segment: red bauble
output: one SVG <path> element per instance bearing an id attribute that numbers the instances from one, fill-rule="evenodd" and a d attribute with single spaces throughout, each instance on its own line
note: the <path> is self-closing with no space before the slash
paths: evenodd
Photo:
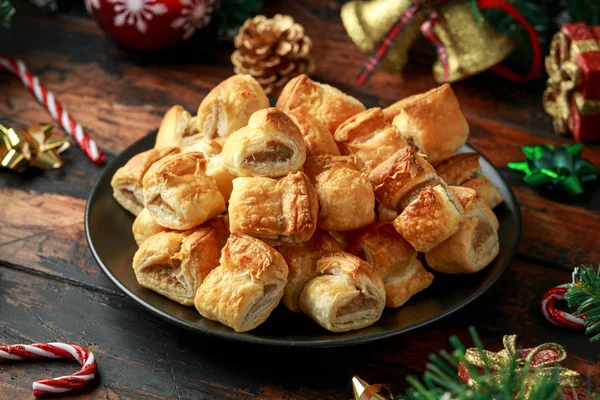
<path id="1" fill-rule="evenodd" d="M 191 37 L 196 30 L 208 25 L 215 7 L 219 0 L 85 0 L 88 11 L 96 20 L 103 30 L 118 43 L 124 47 L 135 50 L 159 50 L 176 44 Z"/>

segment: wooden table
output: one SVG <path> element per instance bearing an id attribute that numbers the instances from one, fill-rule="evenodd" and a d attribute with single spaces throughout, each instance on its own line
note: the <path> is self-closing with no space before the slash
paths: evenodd
<path id="1" fill-rule="evenodd" d="M 304 351 L 240 345 L 194 334 L 161 320 L 140 307 L 115 287 L 96 265 L 85 241 L 83 218 L 86 199 L 102 168 L 91 164 L 76 146 L 63 153 L 67 163 L 62 169 L 51 171 L 30 170 L 24 173 L 0 172 L 0 344 L 57 341 L 78 343 L 93 350 L 99 361 L 100 378 L 84 392 L 86 398 L 245 398 L 350 398 L 350 377 L 356 373 L 368 381 L 386 383 L 396 394 L 406 387 L 405 374 L 422 374 L 429 354 L 448 347 L 448 338 L 454 334 L 470 345 L 467 326 L 475 325 L 489 349 L 500 350 L 503 334 L 515 333 L 524 348 L 552 341 L 565 345 L 569 355 L 566 365 L 588 376 L 596 391 L 600 385 L 600 342 L 592 345 L 581 332 L 555 327 L 544 320 L 539 311 L 540 295 L 553 286 L 569 281 L 574 265 L 600 262 L 600 190 L 593 188 L 580 198 L 552 200 L 523 184 L 520 177 L 506 168 L 507 161 L 523 159 L 520 146 L 543 143 L 561 144 L 569 142 L 551 133 L 551 119 L 541 108 L 542 79 L 528 84 L 507 84 L 489 73 L 452 85 L 471 127 L 470 143 L 480 150 L 503 172 L 522 206 L 523 230 L 517 256 L 496 285 L 473 304 L 442 321 L 410 333 L 373 344 L 347 348 Z M 209 89 L 231 74 L 231 45 L 197 39 L 178 49 L 156 55 L 135 55 L 118 48 L 80 8 L 58 17 L 37 17 L 25 11 L 17 14 L 8 41 L 0 40 L 0 53 L 21 57 L 92 134 L 106 152 L 108 163 L 123 149 L 158 126 L 164 112 L 173 104 L 180 104 L 192 112 Z M 287 13 L 304 25 L 313 42 L 318 67 L 313 78 L 331 84 L 361 99 L 368 106 L 385 106 L 402 97 L 435 87 L 430 71 L 433 53 L 417 49 L 403 75 L 379 71 L 369 84 L 359 88 L 353 84 L 354 74 L 365 59 L 348 38 L 339 20 L 339 5 L 335 2 L 300 2 L 288 1 L 267 4 L 266 14 Z M 76 366 L 65 362 L 3 364 L 0 369 L 0 398 L 30 398 L 32 380 L 74 372 Z M 15 126 L 50 120 L 48 115 L 15 78 L 0 72 L 0 123 Z M 587 145 L 583 156 L 600 166 L 600 148 Z"/>

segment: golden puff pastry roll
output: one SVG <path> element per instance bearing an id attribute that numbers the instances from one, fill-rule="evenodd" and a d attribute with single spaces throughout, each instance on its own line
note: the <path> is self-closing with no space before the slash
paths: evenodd
<path id="1" fill-rule="evenodd" d="M 386 306 L 395 308 L 404 304 L 415 294 L 429 287 L 433 280 L 433 275 L 426 270 L 418 259 L 416 250 L 399 234 L 395 230 L 391 223 L 374 223 L 366 228 L 358 238 L 350 245 L 348 252 L 357 256 L 364 260 L 374 267 L 380 275 L 384 283 L 386 295 Z"/>
<path id="2" fill-rule="evenodd" d="M 206 175 L 206 158 L 200 153 L 193 152 L 177 154 L 165 157 L 152 165 L 144 176 L 143 183 L 145 203 L 149 213 L 160 225 L 171 229 L 182 230 L 190 229 L 200 225 L 211 218 L 220 214 L 226 210 L 224 199 L 214 179 Z"/>
<path id="3" fill-rule="evenodd" d="M 462 153 L 453 156 L 435 165 L 436 173 L 450 185 L 467 187 L 476 190 L 478 195 L 488 202 L 490 207 L 494 208 L 503 202 L 504 200 L 499 190 L 482 174 L 479 160 L 480 156 L 475 153 Z"/>
<path id="4" fill-rule="evenodd" d="M 375 199 L 372 186 L 367 177 L 355 168 L 352 158 L 348 157 L 314 156 L 308 158 L 305 167 L 305 171 L 314 184 L 320 205 L 318 221 L 318 228 L 328 231 L 345 231 L 359 228 L 367 225 L 375 220 Z"/>
<path id="5" fill-rule="evenodd" d="M 464 211 L 459 201 L 446 184 L 442 182 L 418 191 L 414 200 L 407 205 L 393 222 L 394 228 L 405 239 L 419 252 L 427 252 L 438 245 L 458 231 L 465 218 Z"/>
<path id="6" fill-rule="evenodd" d="M 373 169 L 402 148 L 408 145 L 398 131 L 396 127 L 386 122 L 383 112 L 380 108 L 372 108 L 351 117 L 341 124 L 337 129 L 334 136 L 344 154 L 352 154 L 362 161 L 363 167 L 362 171 L 368 174 Z"/>
<path id="7" fill-rule="evenodd" d="M 457 232 L 439 245 L 426 253 L 427 264 L 436 271 L 452 274 L 477 272 L 484 268 L 499 254 L 499 243 L 498 232 L 499 224 L 496 216 L 489 206 L 486 200 L 479 196 L 474 189 L 459 187 L 451 187 L 465 209 L 466 222 L 462 224 Z"/>
<path id="8" fill-rule="evenodd" d="M 225 139 L 232 133 L 246 125 L 252 114 L 259 110 L 269 107 L 269 101 L 260 84 L 250 75 L 234 75 L 213 88 L 202 101 L 199 106 L 196 119 L 198 135 L 213 139 L 220 138 Z"/>
<path id="9" fill-rule="evenodd" d="M 405 97 L 402 99 L 383 109 L 383 113 L 385 118 L 385 122 L 392 123 L 394 118 L 399 114 L 400 114 L 405 104 L 409 103 L 422 96 L 426 93 L 420 93 Z"/>
<path id="10" fill-rule="evenodd" d="M 288 274 L 288 267 L 283 258 L 277 251 L 260 240 L 247 235 L 233 233 L 223 249 L 219 266 L 209 273 L 196 293 L 195 302 L 196 308 L 203 317 L 219 322 L 234 329 L 238 332 L 245 332 L 254 329 L 264 322 L 279 303 L 282 297 Z"/>
<path id="11" fill-rule="evenodd" d="M 404 207 L 417 196 L 421 188 L 437 184 L 440 180 L 434 169 L 424 158 L 409 147 L 406 147 L 399 150 L 388 159 L 369 173 L 369 178 L 374 188 L 374 192 L 377 199 L 384 207 L 401 212 Z"/>
<path id="12" fill-rule="evenodd" d="M 319 206 L 316 193 L 307 176 L 300 171 L 278 180 L 262 177 L 244 177 L 234 179 L 232 192 L 229 205 L 230 228 L 232 233 L 243 233 L 263 239 L 274 244 L 304 242 L 311 238 L 317 227 L 317 218 Z"/>
<path id="13" fill-rule="evenodd" d="M 294 122 L 298 127 L 305 140 L 307 156 L 324 155 L 328 154 L 336 156 L 341 154 L 332 134 L 322 122 L 302 108 L 299 108 L 285 112 Z"/>
<path id="14" fill-rule="evenodd" d="M 206 170 L 206 174 L 214 179 L 216 183 L 219 190 L 223 196 L 226 203 L 228 203 L 233 189 L 233 181 L 235 178 L 235 176 L 231 174 L 223 167 L 223 162 L 220 154 L 211 158 L 208 162 Z"/>
<path id="15" fill-rule="evenodd" d="M 429 163 L 436 163 L 454 155 L 459 148 L 466 143 L 469 132 L 469 127 L 462 113 L 458 101 L 448 83 L 415 97 L 402 105 L 402 111 L 394 118 L 393 123 L 411 146 L 418 152 L 427 155 Z"/>
<path id="16" fill-rule="evenodd" d="M 180 304 L 188 306 L 194 305 L 196 291 L 209 272 L 218 266 L 222 245 L 215 229 L 208 227 L 201 227 L 194 230 L 183 232 L 161 232 L 149 237 L 142 244 L 134 256 L 133 263 L 133 268 L 138 282 L 141 286 L 154 291 Z"/>
<path id="17" fill-rule="evenodd" d="M 290 310 L 294 312 L 301 312 L 299 304 L 300 295 L 306 283 L 318 275 L 316 267 L 318 259 L 326 252 L 337 251 L 342 251 L 341 247 L 336 240 L 331 237 L 328 233 L 317 230 L 308 241 L 300 244 L 285 244 L 277 247 L 277 249 L 284 258 L 289 268 L 289 273 L 282 300 L 283 304 Z"/>
<path id="18" fill-rule="evenodd" d="M 165 156 L 170 154 L 174 154 L 178 152 L 177 148 L 171 147 L 159 150 L 151 149 L 133 156 L 125 165 L 117 170 L 113 176 L 111 183 L 115 200 L 124 208 L 136 216 L 141 212 L 144 207 L 145 203 L 143 192 L 143 178 L 151 165 Z"/>
<path id="19" fill-rule="evenodd" d="M 166 112 L 161 122 L 157 135 L 154 148 L 158 150 L 171 147 L 181 148 L 182 144 L 182 140 L 195 134 L 196 132 L 196 123 L 195 118 L 180 105 L 175 105 Z"/>
<path id="20" fill-rule="evenodd" d="M 230 174 L 237 176 L 262 176 L 276 178 L 285 176 L 289 173 L 299 171 L 306 160 L 306 147 L 303 137 L 295 123 L 284 113 L 274 108 L 268 108 L 254 113 L 245 127 L 235 132 L 225 141 L 221 158 L 223 166 Z"/>
<path id="21" fill-rule="evenodd" d="M 164 227 L 160 226 L 156 221 L 150 214 L 146 208 L 143 208 L 141 212 L 137 216 L 133 223 L 132 228 L 133 235 L 138 247 L 149 237 L 161 232 L 169 231 L 169 229 Z"/>
<path id="22" fill-rule="evenodd" d="M 214 157 L 218 155 L 222 152 L 222 145 L 221 141 L 215 139 L 211 139 L 204 137 L 198 137 L 195 141 L 191 142 L 184 141 L 181 146 L 181 152 L 198 152 L 203 154 L 207 160 L 211 160 Z"/>
<path id="23" fill-rule="evenodd" d="M 383 282 L 376 270 L 370 265 L 356 256 L 343 252 L 333 252 L 325 255 L 318 260 L 316 268 L 319 275 L 306 283 L 300 297 L 300 309 L 325 329 L 334 332 L 344 332 L 363 328 L 373 324 L 379 319 L 385 306 L 385 290 Z"/>
<path id="24" fill-rule="evenodd" d="M 325 125 L 332 135 L 335 132 L 338 126 L 347 119 L 356 114 L 365 110 L 364 105 L 357 99 L 344 93 L 338 89 L 329 85 L 313 81 L 304 74 L 289 81 L 283 89 L 281 94 L 275 106 L 284 112 L 293 111 L 300 108 L 314 116 Z"/>
<path id="25" fill-rule="evenodd" d="M 363 227 L 351 230 L 343 231 L 330 231 L 328 232 L 331 237 L 335 239 L 343 251 L 347 251 L 348 248 L 353 241 L 362 233 Z"/>

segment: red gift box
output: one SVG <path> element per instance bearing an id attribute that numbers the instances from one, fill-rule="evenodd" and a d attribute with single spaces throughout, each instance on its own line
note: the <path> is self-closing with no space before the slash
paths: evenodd
<path id="1" fill-rule="evenodd" d="M 549 77 L 544 95 L 544 109 L 554 117 L 554 128 L 557 133 L 567 134 L 570 130 L 576 140 L 584 142 L 600 141 L 600 26 L 589 26 L 583 23 L 564 24 L 559 32 L 553 36 L 550 53 L 545 62 Z"/>

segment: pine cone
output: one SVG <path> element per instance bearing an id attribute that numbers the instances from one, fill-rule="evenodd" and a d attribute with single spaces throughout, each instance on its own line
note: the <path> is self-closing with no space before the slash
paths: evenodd
<path id="1" fill-rule="evenodd" d="M 290 79 L 301 74 L 310 74 L 314 69 L 314 64 L 309 54 L 312 43 L 309 37 L 305 35 L 303 27 L 295 22 L 292 17 L 278 14 L 269 19 L 262 15 L 247 20 L 241 28 L 234 41 L 237 50 L 233 53 L 231 58 L 236 74 L 250 74 L 262 85 L 267 95 L 277 96 L 282 88 Z"/>

